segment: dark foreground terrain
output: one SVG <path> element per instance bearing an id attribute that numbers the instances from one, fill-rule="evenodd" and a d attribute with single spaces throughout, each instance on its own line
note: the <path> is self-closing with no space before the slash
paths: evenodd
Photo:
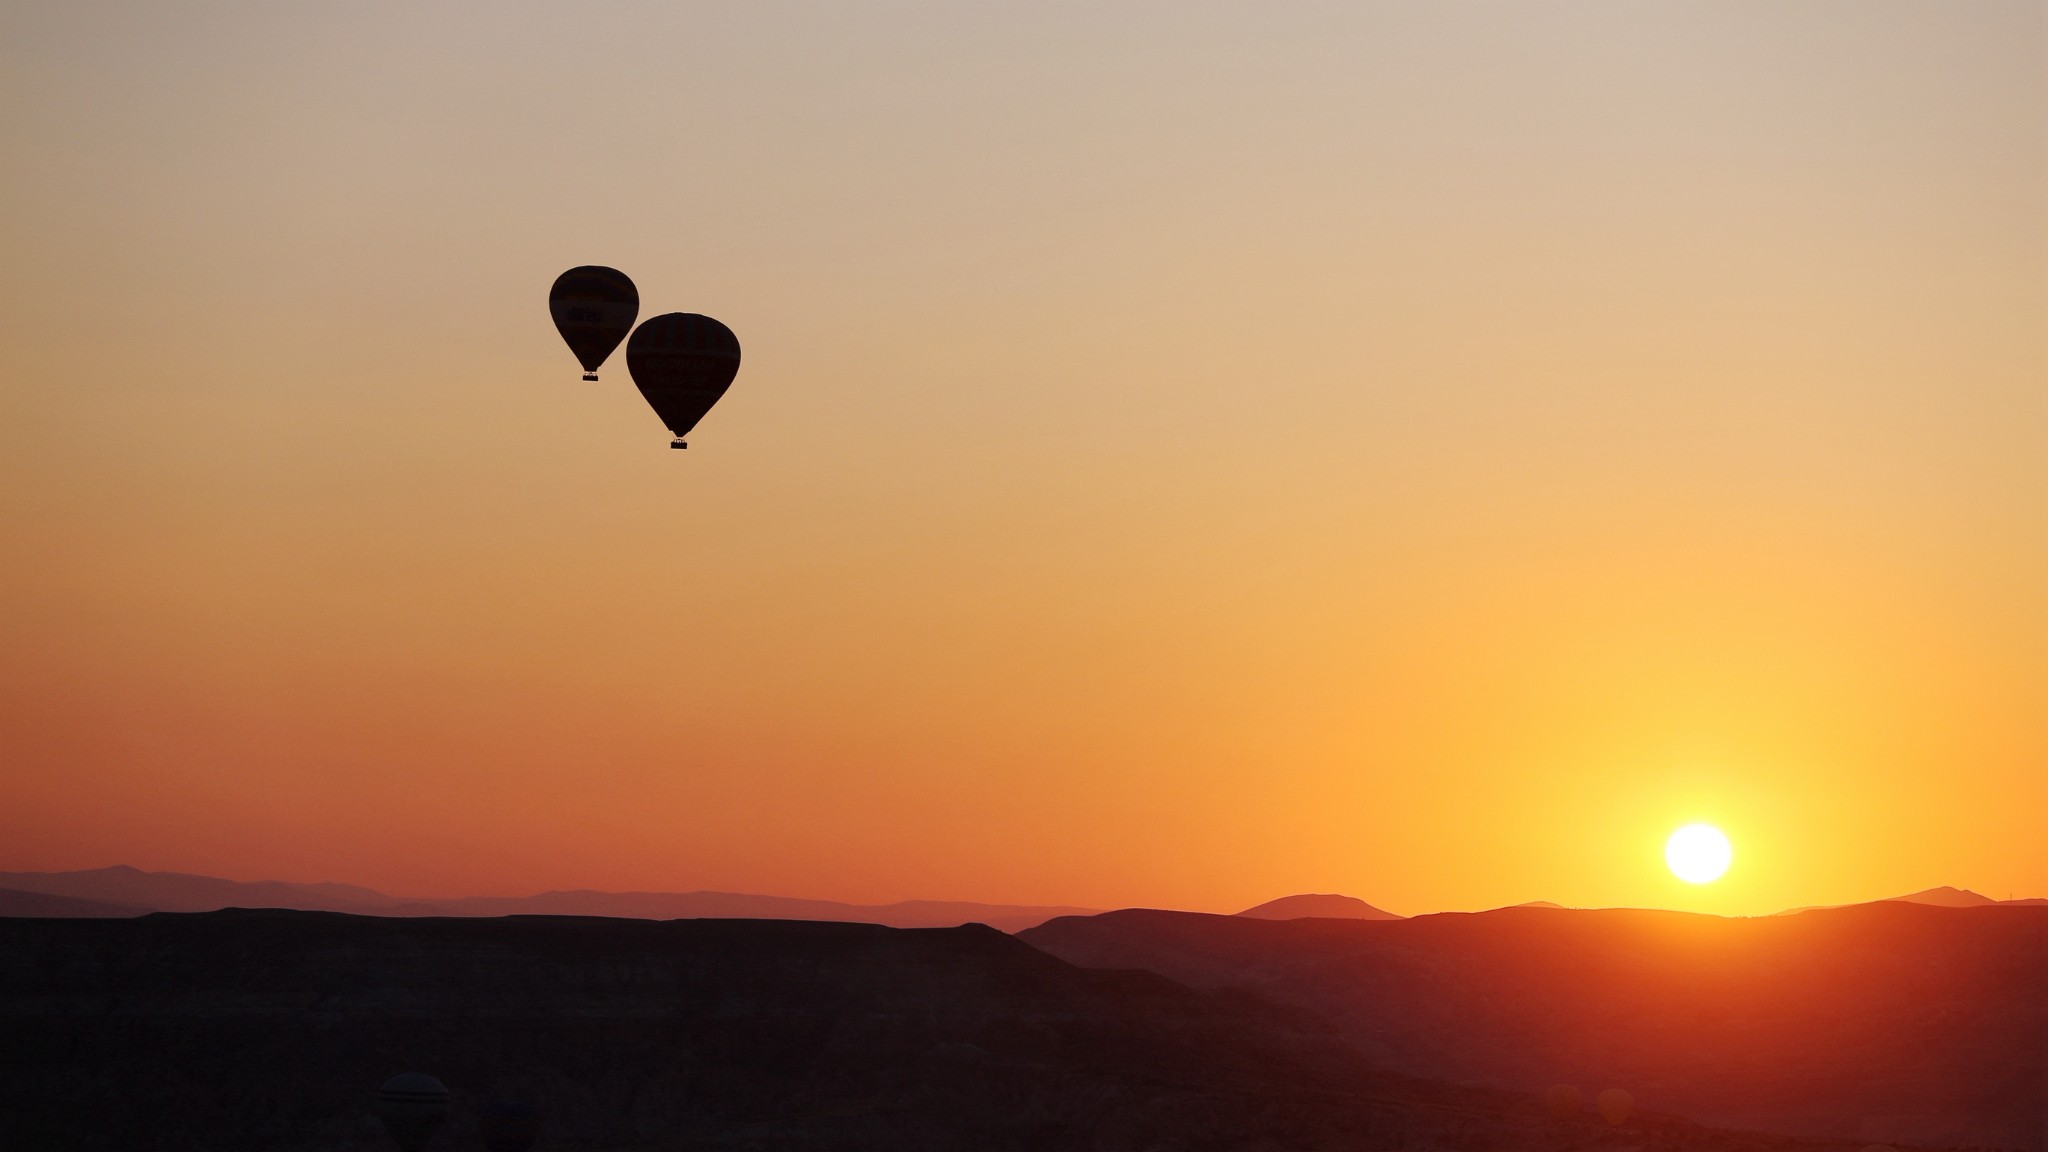
<path id="1" fill-rule="evenodd" d="M 474 1117 L 493 1098 L 524 1097 L 547 1116 L 539 1149 L 1423 1149 L 1636 1152 L 1757 1152 L 1790 1142 L 1707 1130 L 1669 1117 L 1638 1115 L 1616 1129 L 1589 1115 L 1553 1121 L 1532 1096 L 1435 1084 L 1377 1070 L 1314 1020 L 1236 994 L 1192 991 L 1151 973 L 1082 971 L 989 928 L 902 930 L 867 925 L 761 921 L 643 921 L 563 918 L 385 919 L 326 913 L 232 911 L 113 920 L 0 920 L 0 1149 L 366 1149 L 386 1146 L 367 1109 L 378 1083 L 399 1070 L 428 1071 L 453 1089 L 453 1116 L 435 1148 L 479 1148 Z"/>
<path id="2" fill-rule="evenodd" d="M 1957 908 L 1883 902 L 1776 917 L 1733 919 L 1657 911 L 1524 908 L 1385 921 L 1313 919 L 1273 922 L 1175 912 L 1131 911 L 1053 921 L 1020 937 L 1083 967 L 1147 969 L 1196 988 L 1241 990 L 1313 1013 L 1337 1027 L 1351 1046 L 1379 1066 L 1429 1078 L 1528 1091 L 1558 1083 L 1623 1087 L 1644 1106 L 1716 1125 L 1821 1138 L 2042 1150 L 2048 1116 L 2048 907 L 2009 905 Z"/>

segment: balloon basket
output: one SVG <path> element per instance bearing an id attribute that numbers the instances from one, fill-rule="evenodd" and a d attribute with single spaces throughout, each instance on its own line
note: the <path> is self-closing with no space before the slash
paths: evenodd
<path id="1" fill-rule="evenodd" d="M 597 381 L 599 378 L 597 374 L 593 373 L 587 373 L 581 378 L 586 381 Z"/>
<path id="2" fill-rule="evenodd" d="M 672 449 L 686 449 L 688 444 L 683 440 L 679 438 L 672 441 L 669 447 Z"/>

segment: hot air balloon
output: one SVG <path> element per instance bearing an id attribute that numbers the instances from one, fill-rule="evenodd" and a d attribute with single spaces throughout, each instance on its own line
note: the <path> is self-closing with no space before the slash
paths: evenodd
<path id="1" fill-rule="evenodd" d="M 636 286 L 624 273 L 603 266 L 578 266 L 558 276 L 549 294 L 549 309 L 560 334 L 585 370 L 584 380 L 597 381 L 596 370 L 631 330 L 637 315 L 639 301 Z"/>
<path id="2" fill-rule="evenodd" d="M 671 448 L 686 448 L 683 438 L 727 390 L 738 370 L 742 353 L 736 337 L 725 325 L 710 317 L 687 313 L 671 313 L 649 319 L 634 331 L 627 347 L 627 365 L 640 391 L 674 436 Z"/>
<path id="3" fill-rule="evenodd" d="M 1618 1126 L 1625 1122 L 1632 1110 L 1633 1102 L 1632 1095 L 1626 1091 L 1618 1088 L 1611 1088 L 1601 1092 L 1596 1099 L 1596 1108 L 1610 1126 Z"/>
<path id="4" fill-rule="evenodd" d="M 536 1141 L 539 1128 L 539 1117 L 535 1109 L 529 1105 L 513 1101 L 499 1101 L 486 1107 L 479 1117 L 479 1130 L 485 1147 L 491 1152 L 527 1152 Z"/>
<path id="5" fill-rule="evenodd" d="M 403 1152 L 420 1152 L 445 1120 L 448 1108 L 449 1091 L 437 1078 L 417 1072 L 397 1074 L 383 1084 L 377 1095 L 376 1112 L 394 1141 Z"/>
<path id="6" fill-rule="evenodd" d="M 1561 1120 L 1569 1119 L 1579 1113 L 1582 1106 L 1582 1094 L 1578 1088 L 1571 1085 L 1559 1084 L 1550 1088 L 1545 1095 L 1546 1108 L 1554 1118 Z"/>

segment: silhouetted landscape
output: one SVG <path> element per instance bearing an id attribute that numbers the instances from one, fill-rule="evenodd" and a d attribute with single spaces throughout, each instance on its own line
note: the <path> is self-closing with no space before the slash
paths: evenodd
<path id="1" fill-rule="evenodd" d="M 0 1152 L 2048 1152 L 2048 363 L 2048 0 L 1030 3 L 674 0 L 616 3 L 1 2 L 0 357 Z"/>
<path id="2" fill-rule="evenodd" d="M 920 930 L 828 923 L 700 920 L 662 923 L 594 918 L 398 919 L 287 911 L 233 911 L 120 919 L 0 920 L 0 1026 L 7 1036 L 0 1088 L 0 1147 L 51 1149 L 384 1148 L 367 1106 L 375 1086 L 397 1069 L 428 1068 L 452 1087 L 455 1107 L 437 1147 L 476 1147 L 475 1114 L 494 1098 L 525 1099 L 545 1115 L 540 1148 L 914 1149 L 1343 1148 L 1746 1150 L 1796 1146 L 1781 1137 L 1710 1130 L 1650 1107 L 1615 1129 L 1590 1113 L 1558 1119 L 1532 1094 L 1446 1084 L 1379 1067 L 1318 1015 L 1235 990 L 1193 990 L 1155 973 L 1080 969 L 984 926 Z M 1236 923 L 1256 933 L 1320 936 L 1333 922 Z M 1159 916 L 1134 912 L 1102 918 L 1112 932 Z M 1086 921 L 1063 921 L 1046 935 L 1067 936 Z"/>
<path id="3" fill-rule="evenodd" d="M 1747 1139 L 1692 1131 L 1683 1121 L 1783 1138 L 2042 1150 L 2048 1027 L 2048 906 L 1942 887 L 1880 902 L 1733 919 L 1649 910 L 1576 910 L 1541 901 L 1485 913 L 1398 917 L 1347 895 L 1284 896 L 1230 916 L 1143 909 L 1076 915 L 1058 909 L 920 901 L 871 906 L 738 894 L 563 892 L 416 902 L 349 885 L 246 882 L 117 868 L 0 876 L 14 1134 L 32 1146 L 110 1148 L 148 1145 L 139 1127 L 195 1149 L 224 1132 L 246 1147 L 296 1147 L 361 1137 L 350 1094 L 398 1066 L 433 1065 L 468 1093 L 514 1092 L 556 1100 L 573 1146 L 1063 1146 L 1087 1133 L 1128 1133 L 1138 1146 L 1272 1138 L 1300 1148 L 1382 1137 L 1415 1146 L 1490 1147 L 1538 1137 L 1528 1103 L 1554 1084 L 1627 1090 L 1674 1141 Z M 98 1113 L 55 1068 L 91 1068 L 151 1105 L 143 1113 Z M 504 912 L 607 909 L 605 917 Z M 1020 933 L 1014 939 L 972 919 L 980 913 Z M 226 1097 L 192 1088 L 243 1079 Z"/>
<path id="4" fill-rule="evenodd" d="M 1149 970 L 1196 988 L 1248 992 L 1324 1019 L 1375 1066 L 1427 1077 L 1534 1092 L 1554 1083 L 1620 1085 L 1644 1106 L 1723 1126 L 1833 1139 L 2041 1149 L 2048 1042 L 2048 908 L 2006 905 L 1953 908 L 1904 899 L 1776 917 L 1729 919 L 1662 911 L 1517 909 L 1383 921 L 1304 919 L 1278 923 L 1189 913 L 1137 910 L 1058 920 L 1020 934 L 1035 946 L 1083 967 Z"/>

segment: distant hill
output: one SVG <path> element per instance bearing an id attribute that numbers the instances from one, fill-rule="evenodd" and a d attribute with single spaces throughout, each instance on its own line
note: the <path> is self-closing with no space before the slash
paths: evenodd
<path id="1" fill-rule="evenodd" d="M 1306 918 L 1330 918 L 1376 920 L 1395 920 L 1403 917 L 1379 909 L 1355 897 L 1331 894 L 1301 894 L 1276 899 L 1237 913 L 1239 917 L 1269 920 L 1288 920 Z"/>
<path id="2" fill-rule="evenodd" d="M 149 914 L 150 909 L 56 895 L 0 888 L 0 917 L 74 918 L 97 917 L 129 917 Z"/>
<path id="3" fill-rule="evenodd" d="M 1644 1111 L 1615 1131 L 1588 1113 L 1559 1122 L 1532 1096 L 1436 1083 L 1373 1068 L 1318 1019 L 1237 994 L 1200 993 L 1149 973 L 1083 971 L 986 927 L 907 931 L 863 924 L 576 918 L 377 918 L 285 911 L 231 911 L 130 920 L 0 920 L 0 1022 L 9 1073 L 0 1079 L 0 1147 L 28 1149 L 311 1149 L 382 1152 L 392 1146 L 367 1113 L 376 1086 L 398 1069 L 430 1072 L 452 1089 L 451 1118 L 435 1147 L 478 1148 L 477 1110 L 495 1098 L 521 1097 L 542 1112 L 541 1148 L 759 1152 L 1153 1149 L 1337 1152 L 1379 1148 L 1607 1152 L 1777 1152 L 1798 1147 L 1752 1134 L 1721 1133 Z"/>
<path id="4" fill-rule="evenodd" d="M 1720 1126 L 1871 1143 L 2043 1150 L 2043 1092 L 2048 1070 L 2048 908 L 1998 905 L 1959 908 L 1890 901 L 1788 916 L 1735 919 L 1649 910 L 1506 909 L 1385 921 L 1312 919 L 1268 923 L 1240 917 L 1140 910 L 1054 920 L 1019 937 L 1083 967 L 1150 970 L 1194 987 L 1242 991 L 1321 1015 L 1375 1064 L 1419 1076 L 1535 1092 L 1563 1082 L 1593 1092 L 1612 1085 L 1632 1091 L 1639 1105 Z"/>
<path id="5" fill-rule="evenodd" d="M 1978 907 L 1994 905 L 1999 902 L 1970 890 L 1941 886 L 1903 896 L 1891 898 L 1900 901 L 1946 907 Z"/>
<path id="6" fill-rule="evenodd" d="M 1941 886 L 1902 896 L 1888 898 L 1871 903 L 1902 902 L 1956 908 L 1983 907 L 1998 905 L 2035 906 L 2048 905 L 2048 899 L 2026 898 L 2007 900 L 1996 900 L 1970 890 Z M 1857 906 L 1853 905 L 1823 905 L 1819 906 L 1803 906 L 1785 910 L 1776 915 L 1788 915 L 1812 911 Z"/>
<path id="7" fill-rule="evenodd" d="M 1562 910 L 1564 906 L 1548 901 L 1537 900 L 1526 902 L 1511 906 L 1517 908 L 1557 909 Z"/>
<path id="8" fill-rule="evenodd" d="M 495 916 L 540 914 L 662 919 L 704 918 L 785 919 L 875 923 L 896 927 L 947 927 L 979 922 L 1006 931 L 1017 931 L 1063 915 L 1092 915 L 1100 910 L 1065 906 L 1012 906 L 968 902 L 906 901 L 883 905 L 860 905 L 831 901 L 717 892 L 642 892 L 558 891 L 518 897 L 471 897 L 451 899 L 408 899 L 353 885 L 234 881 L 190 874 L 150 872 L 124 866 L 82 871 L 47 873 L 22 872 L 0 873 L 0 888 L 122 906 L 126 911 L 82 914 L 133 915 L 140 911 L 203 912 L 231 908 L 277 908 L 390 916 Z M 0 904 L 0 916 L 32 914 L 7 912 Z"/>
<path id="9" fill-rule="evenodd" d="M 152 911 L 196 912 L 231 907 L 279 907 L 366 913 L 390 911 L 407 903 L 370 889 L 338 884 L 299 884 L 269 881 L 243 882 L 190 874 L 143 871 L 124 865 L 92 870 L 48 873 L 0 871 L 0 887 L 141 908 Z"/>
<path id="10" fill-rule="evenodd" d="M 869 923 L 901 928 L 935 928 L 980 923 L 1011 933 L 1062 915 L 1093 915 L 1099 910 L 1054 906 L 1014 906 L 942 901 L 905 901 L 882 905 L 858 905 L 833 901 L 717 892 L 663 893 L 648 892 L 616 893 L 583 890 L 550 892 L 528 897 L 474 897 L 431 902 L 438 914 L 467 916 L 544 915 L 597 916 L 663 920 L 699 918 L 800 920 Z"/>

